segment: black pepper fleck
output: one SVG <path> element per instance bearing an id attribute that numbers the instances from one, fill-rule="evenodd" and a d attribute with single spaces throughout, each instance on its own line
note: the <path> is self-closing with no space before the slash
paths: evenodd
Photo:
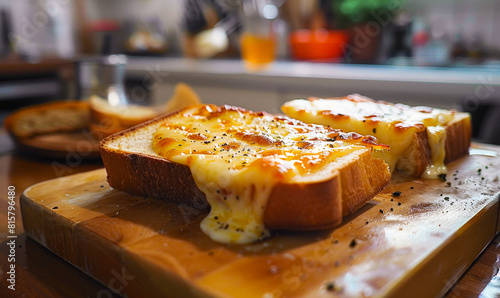
<path id="1" fill-rule="evenodd" d="M 357 244 L 355 239 L 354 239 L 350 242 L 349 247 L 351 247 L 352 248 L 356 246 L 356 244 Z"/>
<path id="2" fill-rule="evenodd" d="M 333 282 L 329 282 L 328 284 L 327 282 L 326 289 L 328 291 L 333 291 L 335 290 L 335 286 Z"/>
<path id="3" fill-rule="evenodd" d="M 399 197 L 401 195 L 401 191 L 396 191 L 392 193 L 392 196 L 395 197 Z"/>
<path id="4" fill-rule="evenodd" d="M 58 206 L 55 206 L 51 209 L 55 210 L 59 208 Z"/>
<path id="5" fill-rule="evenodd" d="M 381 209 L 378 211 L 383 214 L 385 212 Z"/>

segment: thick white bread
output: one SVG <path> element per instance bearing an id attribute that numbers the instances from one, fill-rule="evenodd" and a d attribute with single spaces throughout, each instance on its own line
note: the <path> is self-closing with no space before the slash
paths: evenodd
<path id="1" fill-rule="evenodd" d="M 375 101 L 359 95 L 350 95 L 346 97 L 324 99 L 312 98 L 308 100 L 295 100 L 285 103 L 282 107 L 282 112 L 291 117 L 309 123 L 323 124 L 346 131 L 352 131 L 367 135 L 373 135 L 382 143 L 390 146 L 391 150 L 380 155 L 389 165 L 392 171 L 396 170 L 401 174 L 415 177 L 434 178 L 446 173 L 445 164 L 467 154 L 471 138 L 470 114 L 426 107 L 412 107 L 400 104 L 392 104 L 380 101 Z"/>
<path id="2" fill-rule="evenodd" d="M 361 145 L 366 139 L 356 134 L 341 134 L 340 142 L 352 142 L 359 144 L 349 149 L 346 146 L 346 153 L 326 164 L 320 169 L 311 174 L 294 176 L 289 179 L 278 180 L 273 184 L 263 208 L 263 222 L 266 229 L 306 230 L 331 228 L 339 224 L 344 216 L 353 212 L 361 207 L 390 182 L 390 174 L 387 166 L 382 160 L 373 157 L 373 144 Z M 308 125 L 288 118 L 272 116 L 264 113 L 255 113 L 238 108 L 196 105 L 169 115 L 165 115 L 104 139 L 100 145 L 101 153 L 108 175 L 108 181 L 112 187 L 134 194 L 168 200 L 194 207 L 206 207 L 205 195 L 199 189 L 205 189 L 205 185 L 198 185 L 189 166 L 170 161 L 156 152 L 153 147 L 153 137 L 164 123 L 173 123 L 184 114 L 191 115 L 192 111 L 207 107 L 213 112 L 230 110 L 251 117 L 276 117 L 272 120 L 282 123 L 289 122 L 300 128 L 315 129 L 338 133 L 337 130 Z M 268 179 L 273 170 L 268 169 L 254 175 L 255 179 L 246 182 L 254 192 L 260 180 Z M 223 176 L 223 170 L 216 173 Z M 230 194 L 230 189 L 222 191 Z"/>
<path id="3" fill-rule="evenodd" d="M 6 118 L 4 123 L 7 130 L 12 134 L 17 137 L 23 138 L 38 135 L 60 132 L 67 132 L 79 130 L 87 128 L 89 123 L 89 110 L 88 103 L 77 101 L 56 101 L 47 103 L 26 107 L 19 110 L 10 115 Z"/>

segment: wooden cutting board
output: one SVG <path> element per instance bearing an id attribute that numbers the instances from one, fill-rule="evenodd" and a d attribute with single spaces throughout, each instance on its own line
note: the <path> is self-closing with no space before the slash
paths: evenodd
<path id="1" fill-rule="evenodd" d="M 357 297 L 361 296 L 424 297 L 443 295 L 458 279 L 499 230 L 500 151 L 500 147 L 476 145 L 468 156 L 449 164 L 448 181 L 397 179 L 366 206 L 344 220 L 343 224 L 335 229 L 319 232 L 275 232 L 270 239 L 250 245 L 225 245 L 213 242 L 199 230 L 199 222 L 207 213 L 184 206 L 130 195 L 110 188 L 106 181 L 106 171 L 102 169 L 48 181 L 29 187 L 21 198 L 24 227 L 30 237 L 99 281 L 113 291 L 130 297 L 155 296 L 181 297 L 192 296 L 283 297 L 288 296 L 323 297 Z M 398 198 L 392 195 L 397 191 L 402 192 Z"/>

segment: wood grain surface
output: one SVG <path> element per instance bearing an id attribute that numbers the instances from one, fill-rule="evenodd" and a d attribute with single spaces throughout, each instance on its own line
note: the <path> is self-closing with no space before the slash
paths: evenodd
<path id="1" fill-rule="evenodd" d="M 343 225 L 333 230 L 306 233 L 274 232 L 272 238 L 250 245 L 223 245 L 212 241 L 199 230 L 199 223 L 205 214 L 191 208 L 162 201 L 131 196 L 107 186 L 105 169 L 101 169 L 48 181 L 28 188 L 21 198 L 24 226 L 28 235 L 83 271 L 118 293 L 133 296 L 187 295 L 192 296 L 264 296 L 272 297 L 291 296 L 385 296 L 404 297 L 442 296 L 454 284 L 497 233 L 499 178 L 500 161 L 491 151 L 479 152 L 476 147 L 471 153 L 476 153 L 449 164 L 448 181 L 412 180 L 397 179 L 365 207 L 344 220 Z M 498 147 L 488 147 L 498 154 Z M 399 190 L 402 194 L 397 197 L 392 194 Z"/>

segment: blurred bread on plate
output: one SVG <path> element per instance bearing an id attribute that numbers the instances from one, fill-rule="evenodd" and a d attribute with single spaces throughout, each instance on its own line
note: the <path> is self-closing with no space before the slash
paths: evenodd
<path id="1" fill-rule="evenodd" d="M 6 130 L 14 136 L 20 138 L 25 138 L 33 136 L 62 132 L 68 132 L 86 129 L 89 124 L 89 106 L 87 102 L 79 101 L 56 101 L 52 102 L 29 106 L 21 109 L 13 113 L 6 118 L 4 123 Z"/>

